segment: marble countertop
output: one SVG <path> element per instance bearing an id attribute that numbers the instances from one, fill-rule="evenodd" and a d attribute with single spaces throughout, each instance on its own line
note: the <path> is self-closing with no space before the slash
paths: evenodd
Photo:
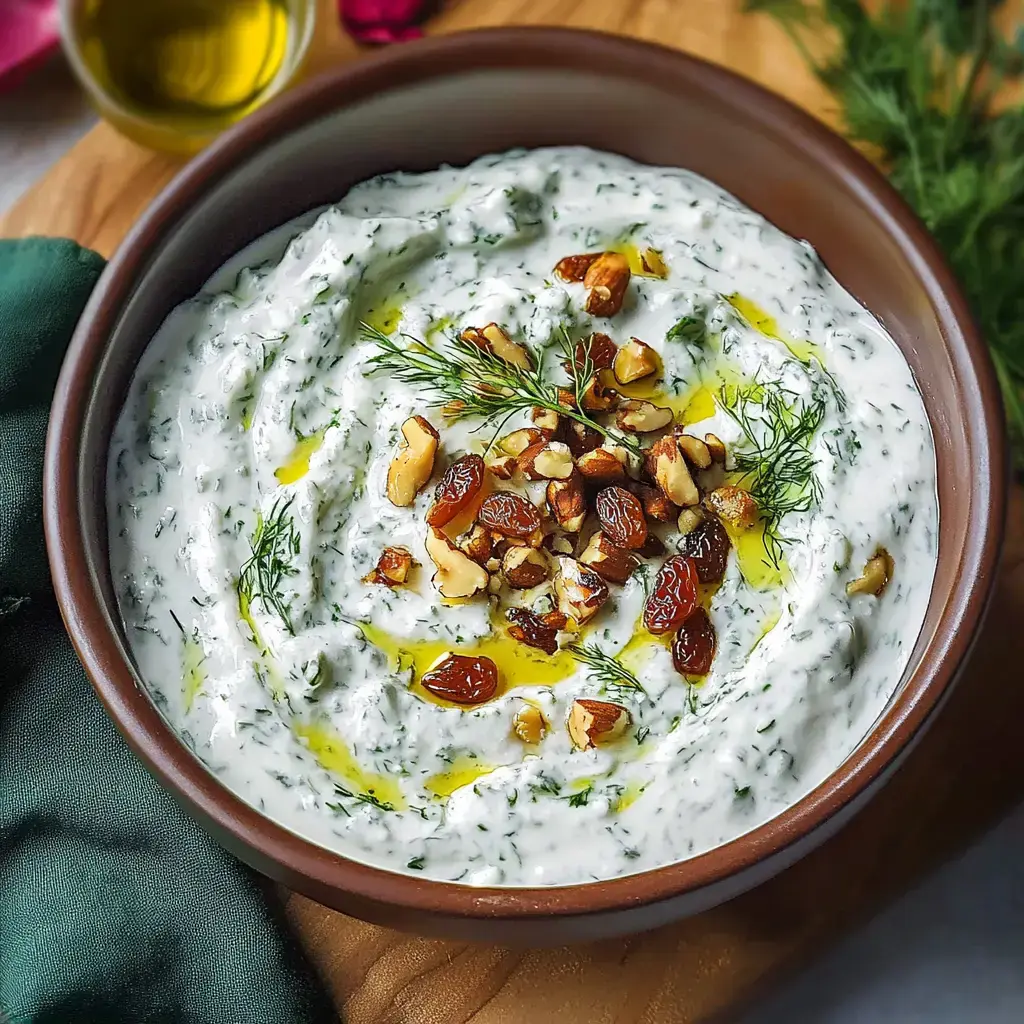
<path id="1" fill-rule="evenodd" d="M 977 844 L 751 1008 L 743 1018 L 743 1024 L 877 1024 L 884 1021 L 905 1024 L 1007 1024 L 1024 1021 L 1024 808 L 1019 809 Z M 38 177 L 95 123 L 95 116 L 61 63 L 56 61 L 13 92 L 0 97 L 0 212 L 9 207 Z"/>

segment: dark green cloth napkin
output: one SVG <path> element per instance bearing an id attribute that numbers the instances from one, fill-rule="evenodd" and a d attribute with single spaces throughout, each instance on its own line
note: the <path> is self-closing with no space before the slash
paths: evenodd
<path id="1" fill-rule="evenodd" d="M 41 471 L 48 406 L 69 336 L 104 265 L 102 258 L 66 240 L 0 241 L 0 1022 L 43 1024 L 270 1024 L 333 1020 L 327 1001 L 255 876 L 211 841 L 174 803 L 130 752 L 90 688 L 63 628 L 50 588 L 41 527 Z"/>

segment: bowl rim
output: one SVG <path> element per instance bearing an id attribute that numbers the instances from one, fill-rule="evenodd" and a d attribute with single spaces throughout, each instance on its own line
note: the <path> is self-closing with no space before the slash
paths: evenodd
<path id="1" fill-rule="evenodd" d="M 519 920 L 593 914 L 658 903 L 726 881 L 804 840 L 883 778 L 948 693 L 972 644 L 990 598 L 1002 540 L 1009 468 L 1000 394 L 993 366 L 960 288 L 934 239 L 877 168 L 832 130 L 784 98 L 724 68 L 665 46 L 588 30 L 538 27 L 469 30 L 393 48 L 320 76 L 279 97 L 224 134 L 180 171 L 133 226 L 99 281 L 72 339 L 56 388 L 48 430 L 44 474 L 44 526 L 55 593 L 72 642 L 102 702 L 129 743 L 165 787 L 215 829 L 245 849 L 250 862 L 277 865 L 291 886 L 319 897 L 331 892 L 413 913 L 439 913 L 454 918 Z M 268 142 L 323 116 L 393 87 L 478 69 L 547 66 L 553 60 L 574 70 L 612 67 L 655 85 L 695 78 L 759 110 L 768 131 L 784 134 L 833 168 L 883 223 L 924 287 L 948 343 L 975 376 L 966 395 L 967 422 L 982 459 L 971 476 L 971 517 L 975 522 L 960 554 L 959 570 L 932 639 L 913 678 L 851 754 L 823 782 L 772 819 L 736 839 L 686 860 L 625 877 L 563 886 L 483 888 L 413 876 L 352 860 L 313 843 L 259 813 L 215 778 L 176 735 L 137 686 L 100 609 L 89 574 L 79 508 L 79 446 L 93 378 L 113 328 L 148 256 L 194 202 Z"/>

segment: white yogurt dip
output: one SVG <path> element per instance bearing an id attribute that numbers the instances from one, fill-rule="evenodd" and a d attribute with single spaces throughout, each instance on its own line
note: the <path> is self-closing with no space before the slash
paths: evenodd
<path id="1" fill-rule="evenodd" d="M 168 318 L 142 359 L 111 441 L 108 491 L 112 572 L 128 640 L 146 689 L 177 733 L 224 784 L 273 820 L 347 857 L 393 870 L 476 885 L 562 885 L 639 872 L 694 856 L 766 822 L 825 779 L 854 749 L 896 690 L 923 621 L 938 552 L 934 452 L 923 404 L 906 362 L 884 330 L 829 274 L 814 252 L 699 176 L 582 149 L 561 148 L 487 156 L 464 168 L 382 176 L 356 187 L 338 204 L 255 243 Z M 459 331 L 494 323 L 526 350 L 547 383 L 567 384 L 558 342 L 604 332 L 620 346 L 639 338 L 661 357 L 657 372 L 620 390 L 666 409 L 696 438 L 715 433 L 729 450 L 726 481 L 753 490 L 764 505 L 758 525 L 734 529 L 723 580 L 700 590 L 718 641 L 710 672 L 698 679 L 679 674 L 668 646 L 638 625 L 661 563 L 686 543 L 675 524 L 649 523 L 668 551 L 645 559 L 576 636 L 563 629 L 553 656 L 515 641 L 504 629 L 508 604 L 550 609 L 551 582 L 523 591 L 499 585 L 464 602 L 446 601 L 433 583 L 425 520 L 442 470 L 466 452 L 482 453 L 498 425 L 442 416 L 442 395 L 370 365 L 384 337 L 404 352 L 454 353 Z M 620 311 L 608 318 L 587 315 L 588 289 L 552 272 L 565 256 L 606 251 L 621 252 L 633 270 Z M 419 414 L 441 435 L 433 475 L 409 507 L 388 500 L 387 479 L 406 419 Z M 437 700 L 422 686 L 423 673 L 448 652 L 491 658 L 500 678 L 494 698 L 466 707 Z M 566 726 L 575 699 L 613 702 L 625 711 L 619 738 L 580 750 Z M 386 545 L 406 548 L 418 564 L 406 585 L 364 583 Z M 846 590 L 882 548 L 891 558 L 891 580 L 878 596 Z M 515 715 L 529 705 L 543 715 L 544 739 L 527 745 L 515 734 Z M 487 488 L 516 490 L 543 505 L 546 483 L 488 479 Z M 614 441 L 645 447 L 665 433 L 619 435 L 608 416 L 593 414 Z M 704 494 L 723 482 L 723 468 L 691 469 Z M 565 649 L 572 642 L 609 659 L 602 672 Z M 521 409 L 496 432 L 503 436 L 532 422 Z"/>

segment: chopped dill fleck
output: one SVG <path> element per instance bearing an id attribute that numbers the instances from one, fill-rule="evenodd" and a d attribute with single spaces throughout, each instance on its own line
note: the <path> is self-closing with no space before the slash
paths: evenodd
<path id="1" fill-rule="evenodd" d="M 681 341 L 697 345 L 703 345 L 707 339 L 707 324 L 705 315 L 687 315 L 678 320 L 668 331 L 665 338 L 666 342 Z"/>
<path id="2" fill-rule="evenodd" d="M 568 803 L 570 807 L 578 807 L 587 806 L 590 796 L 593 792 L 593 786 L 589 786 L 572 794 L 567 797 Z"/>
<path id="3" fill-rule="evenodd" d="M 549 795 L 556 796 L 560 794 L 561 788 L 560 784 L 549 776 L 542 773 L 538 775 L 537 780 L 529 783 L 529 787 L 535 799 L 537 795 Z"/>
<path id="4" fill-rule="evenodd" d="M 363 793 L 354 793 L 339 784 L 335 784 L 334 788 L 337 795 L 361 803 L 372 806 L 382 811 L 394 811 L 395 808 L 393 804 L 381 800 L 371 791 Z"/>

